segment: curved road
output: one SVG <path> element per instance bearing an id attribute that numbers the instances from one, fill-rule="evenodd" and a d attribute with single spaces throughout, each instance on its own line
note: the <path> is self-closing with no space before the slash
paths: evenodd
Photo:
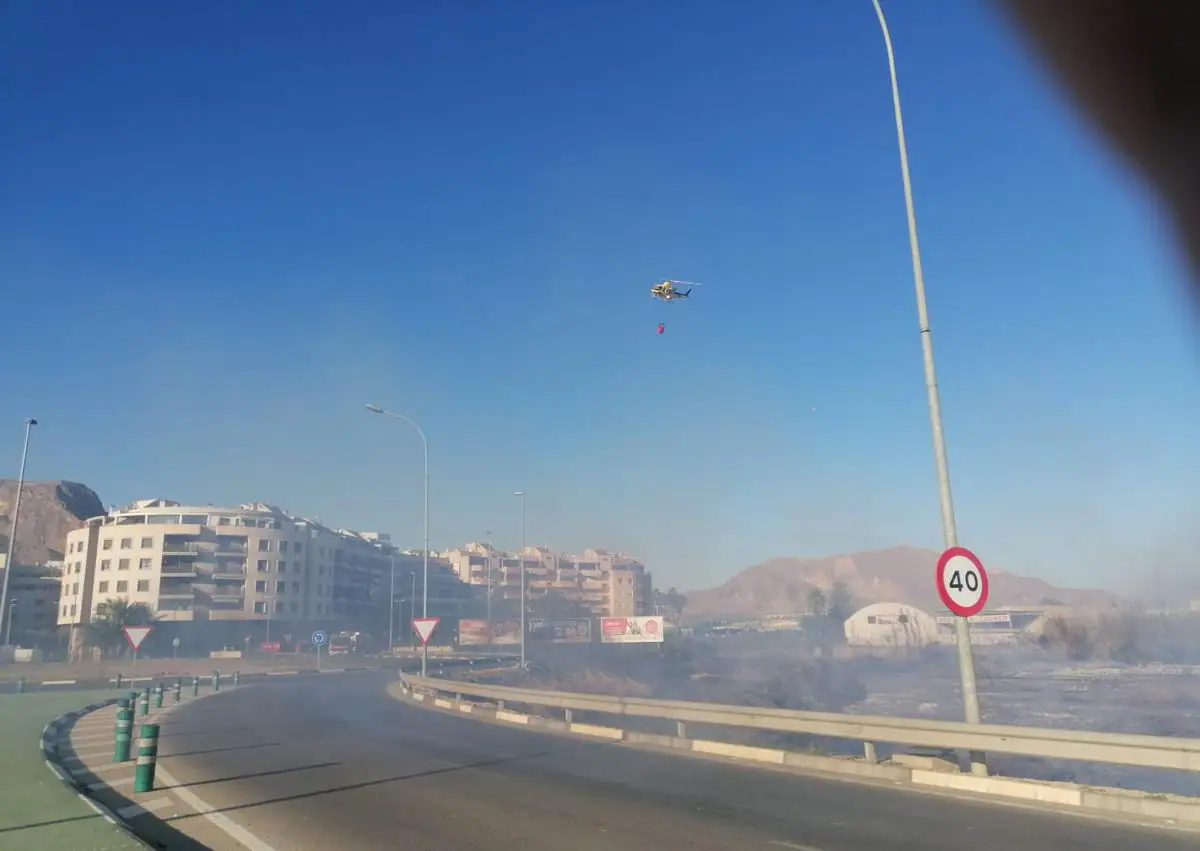
<path id="1" fill-rule="evenodd" d="M 211 823 L 227 819 L 254 835 L 257 851 L 402 849 L 448 851 L 677 851 L 681 849 L 835 851 L 1018 851 L 1055 848 L 1061 851 L 1195 851 L 1196 834 L 1147 829 L 1108 821 L 917 793 L 882 785 L 854 784 L 537 733 L 413 707 L 390 698 L 384 690 L 393 677 L 372 673 L 331 677 L 291 677 L 247 687 L 180 708 L 163 728 L 160 763 L 175 781 L 221 814 L 207 819 L 194 815 L 172 819 L 173 826 L 216 849 L 244 848 Z"/>

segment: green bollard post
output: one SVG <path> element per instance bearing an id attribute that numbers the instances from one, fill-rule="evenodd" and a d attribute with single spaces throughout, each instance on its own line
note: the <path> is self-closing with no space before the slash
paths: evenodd
<path id="1" fill-rule="evenodd" d="M 182 696 L 182 679 L 177 679 L 174 686 L 173 695 L 173 702 L 177 703 L 181 702 Z"/>
<path id="2" fill-rule="evenodd" d="M 155 708 L 162 708 L 164 697 L 164 687 L 162 684 L 158 684 L 155 688 L 154 695 L 154 704 Z"/>
<path id="3" fill-rule="evenodd" d="M 123 698 L 118 701 L 113 759 L 114 762 L 128 762 L 131 754 L 131 744 L 133 721 L 133 712 L 131 703 L 127 698 Z"/>
<path id="4" fill-rule="evenodd" d="M 212 685 L 214 692 L 219 692 L 220 688 L 220 675 L 219 671 L 214 670 L 212 677 Z"/>
<path id="5" fill-rule="evenodd" d="M 240 671 L 234 671 L 233 676 L 232 685 L 236 686 L 240 685 Z"/>
<path id="6" fill-rule="evenodd" d="M 149 715 L 150 709 L 150 690 L 148 686 L 139 696 L 139 715 L 144 716 Z"/>
<path id="7" fill-rule="evenodd" d="M 128 699 L 130 706 L 131 710 L 135 710 L 139 697 L 139 692 L 135 691 L 130 691 L 128 694 Z"/>
<path id="8" fill-rule="evenodd" d="M 153 791 L 158 747 L 159 725 L 155 724 L 143 724 L 140 729 L 133 789 L 134 793 L 144 793 Z"/>
<path id="9" fill-rule="evenodd" d="M 200 680 L 199 675 L 193 677 L 192 688 L 192 697 L 199 697 Z"/>

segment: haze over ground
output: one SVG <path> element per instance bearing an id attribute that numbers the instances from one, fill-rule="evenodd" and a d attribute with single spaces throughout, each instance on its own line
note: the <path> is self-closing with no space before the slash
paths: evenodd
<path id="1" fill-rule="evenodd" d="M 413 416 L 430 436 L 435 548 L 484 537 L 511 548 L 521 533 L 512 489 L 529 491 L 529 540 L 565 550 L 597 545 L 635 552 L 665 586 L 704 587 L 776 554 L 819 555 L 901 543 L 937 547 L 938 522 L 886 68 L 869 4 L 775 2 L 750 17 L 713 2 L 676 14 L 626 2 L 583 12 L 534 1 L 498 12 L 343 5 L 317 11 L 222 4 L 180 11 L 138 1 L 113 12 L 49 2 L 10 8 L 2 33 L 0 106 L 11 119 L 0 186 L 0 270 L 10 334 L 0 414 L 15 463 L 23 416 L 40 418 L 29 476 L 85 482 L 116 504 L 147 496 L 229 503 L 261 498 L 338 525 L 383 529 L 409 544 L 420 542 L 420 446 L 400 425 L 368 419 L 361 405 L 374 401 Z M 1156 564 L 1178 575 L 1190 574 L 1196 378 L 1176 268 L 1133 185 L 1041 82 L 1015 39 L 980 5 L 892 4 L 897 49 L 961 535 L 989 564 L 1063 584 L 1122 588 Z M 661 276 L 705 281 L 692 302 L 660 310 L 645 290 Z"/>

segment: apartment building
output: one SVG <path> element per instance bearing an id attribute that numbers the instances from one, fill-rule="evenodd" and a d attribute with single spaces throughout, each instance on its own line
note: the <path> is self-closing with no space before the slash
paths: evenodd
<path id="1" fill-rule="evenodd" d="M 9 582 L 8 591 L 8 604 L 11 615 L 11 625 L 7 630 L 12 643 L 19 646 L 45 649 L 57 643 L 55 638 L 60 587 L 61 562 L 49 562 L 41 565 L 17 565 Z M 0 553 L 0 583 L 7 568 L 5 554 Z"/>
<path id="2" fill-rule="evenodd" d="M 57 622 L 76 633 L 92 618 L 101 602 L 120 598 L 150 606 L 161 625 L 229 622 L 229 629 L 209 629 L 207 643 L 233 643 L 235 636 L 249 644 L 262 630 L 246 629 L 247 624 L 278 622 L 276 637 L 297 626 L 310 627 L 372 629 L 372 619 L 387 618 L 386 598 L 391 546 L 387 535 L 330 529 L 315 521 L 291 516 L 277 507 L 257 502 L 238 506 L 187 505 L 164 499 L 151 499 L 91 520 L 66 537 Z"/>
<path id="3" fill-rule="evenodd" d="M 543 547 L 528 547 L 514 555 L 477 542 L 441 554 L 460 581 L 475 587 L 490 587 L 493 604 L 516 604 L 520 596 L 521 571 L 525 571 L 527 600 L 531 609 L 546 609 L 549 617 L 557 611 L 568 617 L 572 613 L 589 617 L 620 617 L 652 614 L 652 575 L 641 563 L 626 555 L 589 547 L 582 555 L 555 554 Z"/>

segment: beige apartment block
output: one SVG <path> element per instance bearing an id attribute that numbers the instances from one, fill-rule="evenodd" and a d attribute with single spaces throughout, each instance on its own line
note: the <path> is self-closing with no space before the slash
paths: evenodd
<path id="1" fill-rule="evenodd" d="M 294 517 L 274 506 L 256 502 L 233 507 L 190 505 L 153 498 L 90 520 L 66 537 L 57 614 L 59 626 L 82 627 L 93 617 L 102 601 L 122 599 L 150 606 L 159 624 L 233 621 L 247 623 L 277 622 L 276 637 L 296 627 L 365 628 L 363 621 L 378 615 L 386 620 L 388 575 L 396 556 L 387 535 L 330 529 L 312 520 Z"/>
<path id="2" fill-rule="evenodd" d="M 643 564 L 624 554 L 589 548 L 580 555 L 554 553 L 543 547 L 528 547 L 516 554 L 510 554 L 481 543 L 474 542 L 441 554 L 460 581 L 476 587 L 490 586 L 493 601 L 518 601 L 520 596 L 521 570 L 525 570 L 526 592 L 532 606 L 541 601 L 560 601 L 591 617 L 652 615 L 652 577 Z"/>

